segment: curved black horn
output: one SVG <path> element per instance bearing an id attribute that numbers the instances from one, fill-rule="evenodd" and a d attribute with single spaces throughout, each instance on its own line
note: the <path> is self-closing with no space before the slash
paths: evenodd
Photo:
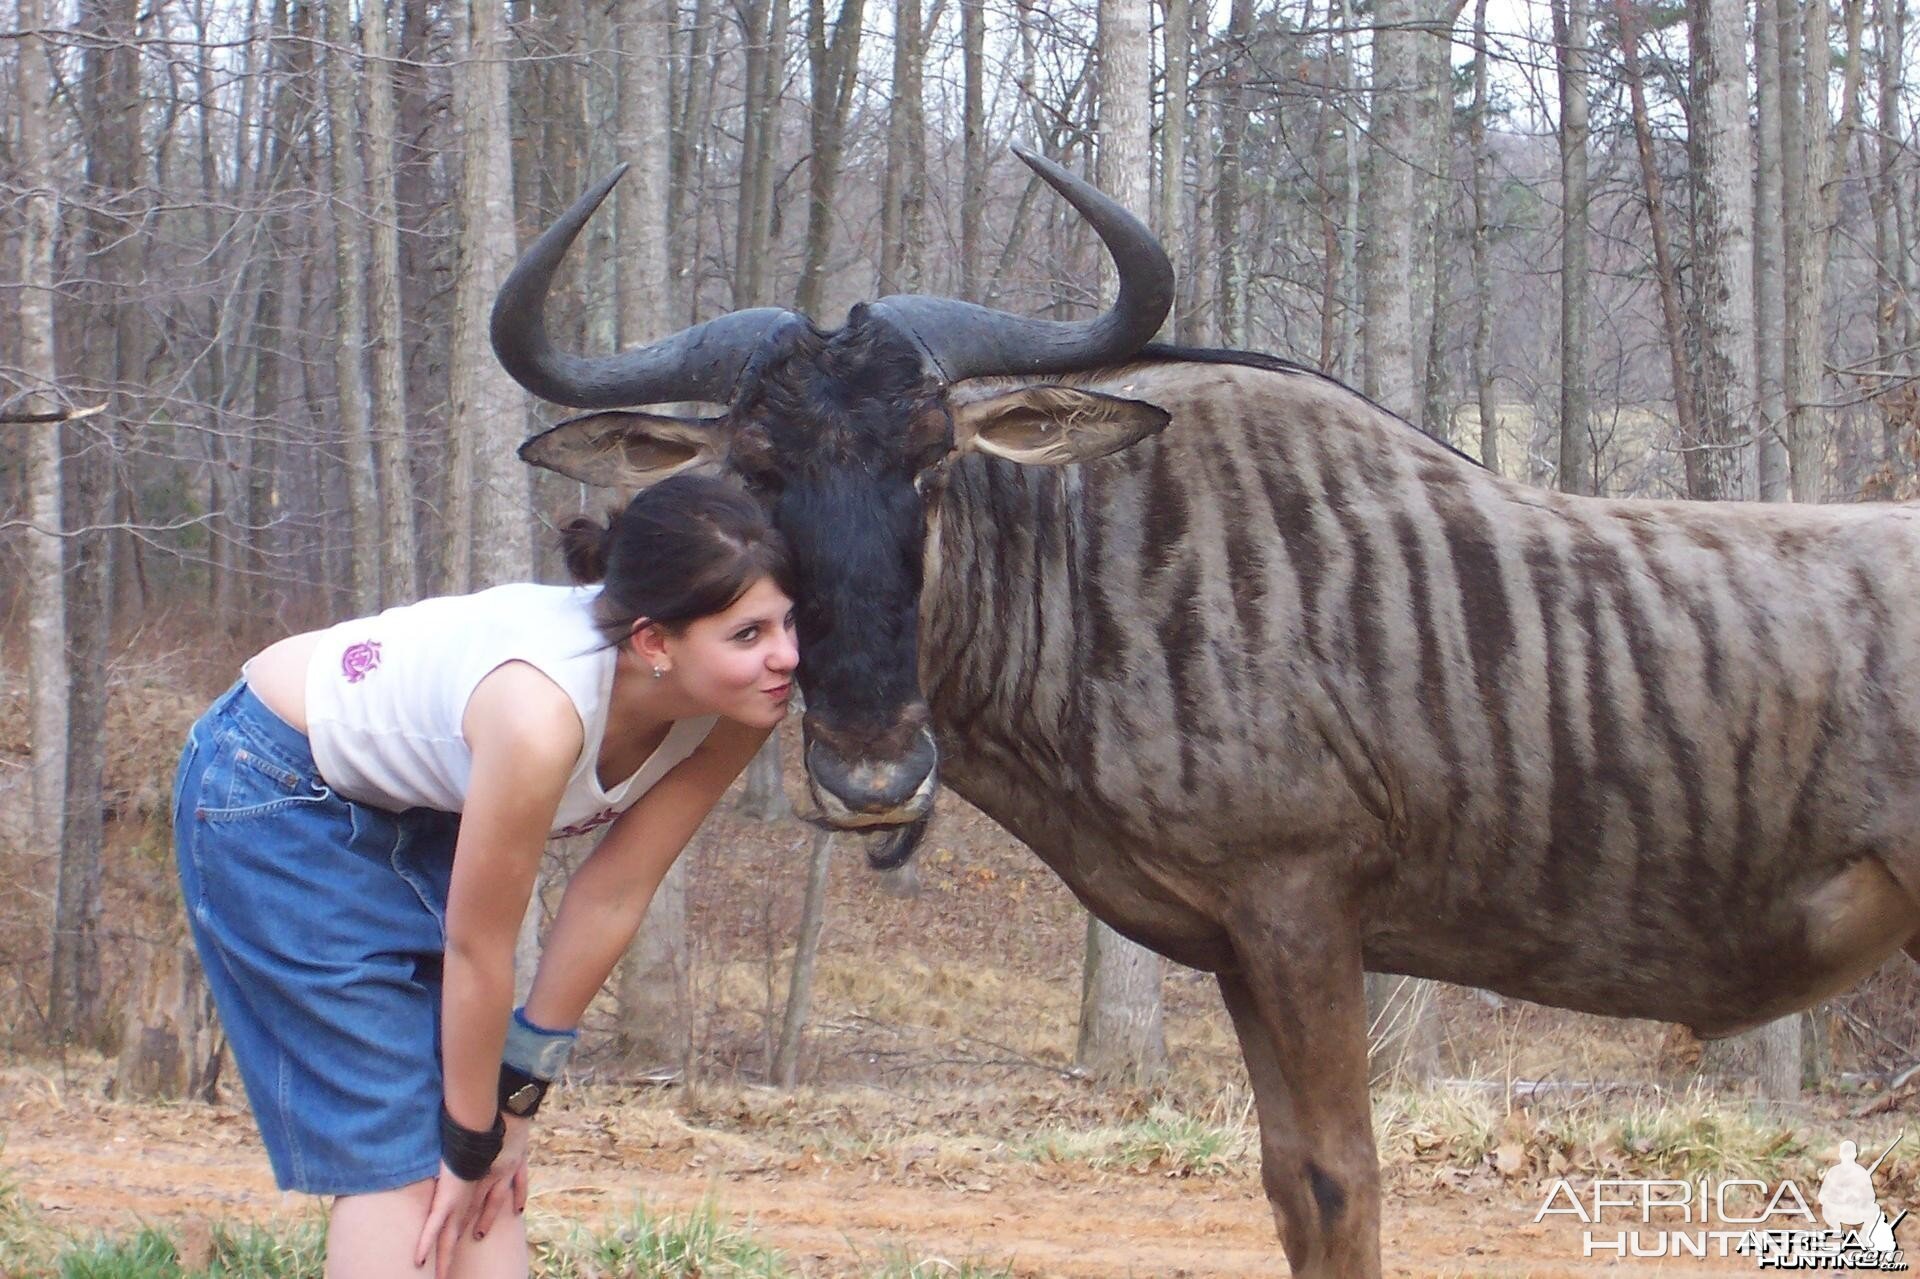
<path id="1" fill-rule="evenodd" d="M 780 308 L 758 308 L 730 313 L 649 344 L 610 356 L 582 357 L 555 350 L 545 330 L 544 304 L 554 272 L 576 236 L 629 166 L 623 164 L 582 196 L 527 249 L 498 292 L 491 316 L 491 342 L 502 367 L 524 388 L 545 400 L 581 408 L 611 408 L 685 400 L 730 403 L 737 377 L 766 335 L 780 323 L 802 319 L 796 313 Z"/>
<path id="2" fill-rule="evenodd" d="M 1063 322 L 1027 318 L 956 300 L 916 295 L 884 297 L 872 307 L 902 326 L 926 352 L 938 374 L 948 381 L 993 374 L 1041 374 L 1067 371 L 1123 359 L 1151 340 L 1169 312 L 1173 298 L 1173 269 L 1164 249 L 1148 229 L 1117 202 L 1052 161 L 1016 144 L 1012 150 L 1084 215 L 1106 245 L 1118 269 L 1119 295 L 1112 309 L 1094 320 Z"/>

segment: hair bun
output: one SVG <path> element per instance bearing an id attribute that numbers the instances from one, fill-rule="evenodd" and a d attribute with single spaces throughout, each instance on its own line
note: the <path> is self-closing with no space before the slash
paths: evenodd
<path id="1" fill-rule="evenodd" d="M 603 524 L 587 516 L 577 516 L 561 528 L 561 547 L 566 568 L 576 583 L 586 585 L 601 583 L 606 577 L 612 537 L 610 523 Z"/>

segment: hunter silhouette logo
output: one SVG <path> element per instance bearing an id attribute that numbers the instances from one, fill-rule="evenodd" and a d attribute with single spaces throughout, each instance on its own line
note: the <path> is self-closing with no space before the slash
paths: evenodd
<path id="1" fill-rule="evenodd" d="M 1907 1214 L 1905 1209 L 1891 1219 L 1877 1201 L 1872 1175 L 1904 1138 L 1904 1131 L 1867 1167 L 1857 1162 L 1858 1147 L 1851 1139 L 1840 1143 L 1837 1162 L 1823 1174 L 1816 1197 L 1825 1231 L 1787 1230 L 1755 1230 L 1742 1242 L 1740 1252 L 1755 1256 L 1761 1269 L 1853 1269 L 1904 1270 L 1908 1268 L 1894 1233 Z"/>

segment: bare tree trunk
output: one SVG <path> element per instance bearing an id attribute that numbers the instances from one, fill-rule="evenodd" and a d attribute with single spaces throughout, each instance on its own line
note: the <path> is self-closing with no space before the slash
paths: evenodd
<path id="1" fill-rule="evenodd" d="M 1416 47 L 1418 83 L 1415 135 L 1412 282 L 1414 384 L 1419 393 L 1420 416 L 1415 423 L 1435 438 L 1447 439 L 1451 413 L 1447 400 L 1443 354 L 1446 334 L 1441 318 L 1446 308 L 1447 284 L 1444 255 L 1443 202 L 1450 181 L 1452 93 L 1451 28 L 1465 0 L 1417 0 L 1416 17 L 1422 26 Z"/>
<path id="2" fill-rule="evenodd" d="M 809 115 L 812 152 L 810 163 L 807 235 L 801 276 L 796 292 L 795 309 L 807 316 L 817 315 L 822 307 L 841 157 L 857 72 L 865 0 L 841 0 L 839 13 L 829 38 L 825 0 L 808 0 L 808 57 L 812 90 Z"/>
<path id="3" fill-rule="evenodd" d="M 466 15 L 456 84 L 464 84 L 461 118 L 464 164 L 459 210 L 459 245 L 450 375 L 449 432 L 456 461 L 450 503 L 458 502 L 460 519 L 449 518 L 450 587 L 458 592 L 526 578 L 532 571 L 529 477 L 516 452 L 525 424 L 525 398 L 493 357 L 486 338 L 487 318 L 499 281 L 516 256 L 507 96 L 507 47 L 500 8 L 484 0 L 462 0 L 455 10 Z"/>
<path id="4" fill-rule="evenodd" d="M 894 31 L 891 95 L 887 120 L 886 161 L 882 176 L 880 265 L 877 291 L 882 295 L 914 291 L 919 281 L 917 229 L 909 226 L 914 176 L 912 169 L 913 134 L 921 130 L 921 66 L 924 55 L 920 40 L 921 6 L 918 0 L 897 0 L 893 13 Z"/>
<path id="5" fill-rule="evenodd" d="M 986 186 L 988 169 L 985 130 L 984 84 L 984 55 L 985 23 L 984 0 L 960 0 L 962 23 L 962 48 L 964 87 L 961 297 L 966 301 L 981 301 Z"/>
<path id="6" fill-rule="evenodd" d="M 714 21 L 714 0 L 695 0 L 683 76 L 686 83 L 682 111 L 675 129 L 672 175 L 668 188 L 668 219 L 672 296 L 686 299 L 689 306 L 696 306 L 698 291 L 694 284 L 694 264 L 698 260 L 699 228 L 685 225 L 681 212 L 705 193 L 708 138 L 712 130 L 712 107 L 715 70 L 711 65 Z M 660 332 L 668 332 L 675 326 L 663 323 Z M 686 323 L 698 318 L 689 311 Z"/>
<path id="7" fill-rule="evenodd" d="M 1742 497 L 1741 444 L 1751 422 L 1756 396 L 1753 255 L 1753 212 L 1744 5 L 1731 0 L 1706 0 L 1694 9 L 1694 48 L 1705 100 L 1695 108 L 1696 129 L 1704 120 L 1697 219 L 1701 237 L 1700 285 L 1703 330 L 1700 336 L 1701 418 L 1698 424 L 1699 453 L 1688 461 L 1689 496 L 1709 499 Z"/>
<path id="8" fill-rule="evenodd" d="M 1165 83 L 1160 140 L 1160 181 L 1155 229 L 1178 272 L 1188 257 L 1188 222 L 1182 211 L 1189 104 L 1189 83 L 1192 47 L 1190 6 L 1187 0 L 1162 0 Z M 1175 304 L 1161 330 L 1162 339 L 1178 342 L 1186 324 L 1179 291 L 1175 291 Z"/>
<path id="9" fill-rule="evenodd" d="M 638 931 L 621 964 L 616 984 L 622 1053 L 633 1065 L 684 1071 L 688 1068 L 692 1042 L 693 1007 L 691 998 L 687 911 L 689 881 L 699 848 L 698 838 L 679 856 L 657 888 Z"/>
<path id="10" fill-rule="evenodd" d="M 797 1083 L 799 1058 L 810 1010 L 812 988 L 825 916 L 826 894 L 834 837 L 832 831 L 818 830 L 814 835 L 800 928 L 777 1048 L 770 1069 L 771 1083 L 789 1089 Z"/>
<path id="11" fill-rule="evenodd" d="M 1875 252 L 1875 346 L 1878 368 L 1890 372 L 1908 367 L 1909 361 L 1897 353 L 1903 342 L 1899 315 L 1909 309 L 1899 272 L 1899 235 L 1894 210 L 1901 197 L 1896 169 L 1901 147 L 1900 101 L 1907 8 L 1905 0 L 1878 0 L 1878 132 L 1875 140 L 1877 168 L 1870 190 Z M 1905 475 L 1908 461 L 1896 435 L 1894 416 L 1882 413 L 1882 461 L 1893 475 Z"/>
<path id="12" fill-rule="evenodd" d="M 1553 8 L 1561 117 L 1559 134 L 1562 186 L 1561 230 L 1562 242 L 1560 330 L 1560 443 L 1559 488 L 1566 493 L 1598 493 L 1595 453 L 1592 436 L 1588 354 L 1590 327 L 1589 302 L 1588 47 L 1588 13 L 1585 0 L 1554 0 Z"/>
<path id="13" fill-rule="evenodd" d="M 1771 1100 L 1791 1100 L 1800 1096 L 1804 1055 L 1803 1036 L 1807 1015 L 1795 1014 L 1777 1019 L 1741 1035 L 1703 1042 L 1700 1069 L 1701 1074 L 1725 1084 L 1752 1088 L 1759 1096 Z"/>
<path id="14" fill-rule="evenodd" d="M 32 850 L 50 866 L 57 866 L 64 847 L 69 691 L 62 501 L 61 426 L 50 424 L 25 428 L 25 476 L 29 522 L 26 582 L 31 735 Z M 17 98 L 17 160 L 24 191 L 20 240 L 20 374 L 30 398 L 16 407 L 26 412 L 54 412 L 66 408 L 58 382 L 53 305 L 55 274 L 53 175 L 47 112 L 53 67 L 48 63 L 40 0 L 21 0 Z"/>
<path id="15" fill-rule="evenodd" d="M 1412 261 L 1413 175 L 1410 163 L 1414 142 L 1412 98 L 1418 75 L 1417 38 L 1409 29 L 1414 13 L 1413 0 L 1382 0 L 1375 6 L 1374 65 L 1368 166 L 1364 260 L 1364 390 L 1371 399 L 1411 422 L 1417 414 L 1412 350 Z"/>
<path id="16" fill-rule="evenodd" d="M 1227 347 L 1243 347 L 1248 338 L 1240 326 L 1246 257 L 1240 226 L 1245 184 L 1244 148 L 1249 116 L 1249 81 L 1255 5 L 1252 0 L 1232 0 L 1225 40 L 1227 64 L 1224 79 L 1213 213 L 1214 329 L 1218 340 Z"/>
<path id="17" fill-rule="evenodd" d="M 237 528 L 244 525 L 238 477 L 245 472 L 251 433 L 235 430 L 232 413 L 243 381 L 236 369 L 259 344 L 257 333 L 234 333 L 224 314 L 255 314 L 238 297 L 245 285 L 236 284 L 233 296 L 223 299 L 210 293 L 206 300 L 205 400 L 211 428 L 201 433 L 207 464 L 208 613 L 215 626 L 231 625 L 236 610 L 238 545 Z M 231 220 L 229 210 L 250 196 L 248 129 L 254 117 L 251 98 L 258 77 L 253 36 L 257 31 L 257 0 L 249 0 L 247 23 L 249 41 L 240 71 L 241 89 L 230 153 L 234 161 L 232 184 L 224 191 L 217 158 L 221 150 L 214 137 L 212 104 L 218 100 L 211 60 L 198 58 L 193 72 L 200 106 L 196 113 L 201 190 L 205 193 L 200 219 L 213 278 L 228 272 L 232 238 L 222 233 Z M 188 17 L 195 40 L 203 47 L 212 46 L 211 6 L 203 2 L 191 7 Z M 240 270 L 242 281 L 256 273 L 251 269 Z"/>
<path id="18" fill-rule="evenodd" d="M 398 140 L 390 16 L 385 6 L 368 5 L 361 18 L 368 100 L 367 177 L 372 245 L 369 275 L 373 386 L 371 424 L 380 482 L 382 602 L 389 606 L 413 601 L 420 593 L 418 542 L 414 517 L 414 488 L 410 464 L 405 350 L 403 341 L 396 155 Z"/>
<path id="19" fill-rule="evenodd" d="M 335 264 L 334 353 L 339 421 L 348 494 L 352 550 L 353 609 L 362 615 L 377 611 L 380 601 L 380 515 L 376 465 L 370 436 L 366 374 L 365 244 L 358 221 L 364 187 L 359 149 L 361 145 L 357 100 L 357 77 L 348 64 L 356 44 L 349 3 L 327 5 L 330 48 L 326 68 Z"/>
<path id="20" fill-rule="evenodd" d="M 768 300 L 772 182 L 772 170 L 779 137 L 778 94 L 783 83 L 789 0 L 751 0 L 745 12 L 748 31 L 746 70 L 747 91 L 742 130 L 741 192 L 736 239 L 734 307 L 758 306 Z"/>
<path id="21" fill-rule="evenodd" d="M 1147 1080 L 1163 1074 L 1168 1066 L 1162 1014 L 1163 961 L 1159 955 L 1123 937 L 1090 915 L 1087 926 L 1076 1064 L 1097 1077 Z M 1101 187 L 1123 206 L 1143 213 L 1150 203 L 1150 0 L 1101 0 L 1099 14 L 1099 174 Z M 1102 258 L 1102 297 L 1110 297 L 1118 282 L 1113 267 Z"/>
<path id="22" fill-rule="evenodd" d="M 669 327 L 662 322 L 670 307 L 667 209 L 672 159 L 669 132 L 667 76 L 671 28 L 668 0 L 619 0 L 613 11 L 619 50 L 617 152 L 632 165 L 618 192 L 615 252 L 619 347 L 641 345 Z M 624 1052 L 635 1061 L 684 1069 L 691 1044 L 691 1007 L 688 990 L 687 887 L 695 849 L 689 848 L 678 858 L 657 889 L 643 923 L 625 957 L 617 986 L 620 1032 Z"/>
<path id="23" fill-rule="evenodd" d="M 1502 473 L 1498 410 L 1495 395 L 1491 350 L 1492 282 L 1491 271 L 1492 201 L 1492 157 L 1487 140 L 1487 119 L 1490 109 L 1486 19 L 1487 0 L 1476 0 L 1473 23 L 1474 59 L 1474 102 L 1469 120 L 1469 147 L 1471 152 L 1474 219 L 1472 257 L 1475 321 L 1472 352 L 1473 377 L 1480 421 L 1480 451 L 1482 463 L 1495 474 Z"/>
<path id="24" fill-rule="evenodd" d="M 1655 268 L 1667 343 L 1677 431 L 1682 444 L 1689 496 L 1706 499 L 1731 495 L 1719 487 L 1725 467 L 1736 462 L 1738 458 L 1709 455 L 1713 445 L 1701 438 L 1694 413 L 1696 402 L 1687 343 L 1686 320 L 1680 296 L 1678 274 L 1669 243 L 1664 192 L 1656 161 L 1639 54 L 1639 34 L 1630 0 L 1614 0 L 1655 262 Z M 1698 25 L 1692 46 L 1698 64 L 1704 57 Z M 1703 115 L 1712 120 L 1711 110 L 1700 112 L 1696 101 L 1696 121 Z M 1711 135 L 1711 125 L 1701 136 Z"/>
<path id="25" fill-rule="evenodd" d="M 1775 4 L 1762 0 L 1754 17 L 1757 155 L 1754 179 L 1755 231 L 1755 360 L 1758 412 L 1753 461 L 1758 496 L 1765 501 L 1786 500 L 1789 494 L 1790 470 L 1785 447 L 1784 348 L 1785 302 L 1784 288 L 1783 157 L 1783 72 L 1781 64 L 1781 24 Z"/>
<path id="26" fill-rule="evenodd" d="M 215 1101 L 225 1044 L 210 993 L 193 946 L 187 942 L 138 941 L 131 966 L 135 987 L 125 1010 L 124 1031 L 115 1068 L 113 1094 L 118 1101 L 188 1098 Z"/>
<path id="27" fill-rule="evenodd" d="M 1344 205 L 1340 199 L 1339 168 L 1341 164 L 1343 144 L 1351 126 L 1336 98 L 1339 90 L 1337 61 L 1330 56 L 1316 85 L 1315 122 L 1316 207 L 1314 215 L 1321 228 L 1322 264 L 1319 303 L 1320 311 L 1318 368 L 1333 370 L 1344 355 L 1340 348 L 1345 297 L 1343 290 L 1347 265 L 1344 259 Z"/>
<path id="28" fill-rule="evenodd" d="M 1824 486 L 1825 419 L 1819 404 L 1823 341 L 1820 329 L 1824 272 L 1816 251 L 1825 236 L 1817 223 L 1826 168 L 1828 121 L 1827 96 L 1827 5 L 1801 5 L 1795 0 L 1777 0 L 1781 75 L 1782 201 L 1783 206 L 1785 323 L 1783 328 L 1785 381 L 1786 435 L 1793 500 L 1820 501 Z"/>
<path id="29" fill-rule="evenodd" d="M 1369 1073 L 1375 1083 L 1390 1080 L 1417 1083 L 1433 1078 L 1440 1064 L 1438 1023 L 1434 1009 L 1434 983 L 1424 980 L 1394 974 L 1368 973 L 1365 980 L 1369 1017 Z"/>
<path id="30" fill-rule="evenodd" d="M 755 819 L 767 822 L 784 819 L 792 815 L 792 807 L 787 797 L 781 778 L 779 740 L 777 732 L 767 740 L 749 763 L 743 785 L 742 811 Z"/>
<path id="31" fill-rule="evenodd" d="M 131 297 L 139 285 L 142 245 L 136 232 L 145 185 L 140 152 L 142 109 L 138 70 L 139 9 L 134 0 L 85 0 L 78 16 L 83 36 L 81 114 L 88 131 L 85 174 L 89 206 L 84 243 L 91 309 L 84 340 L 89 394 L 109 402 L 108 413 L 68 427 L 63 465 L 70 484 L 64 524 L 73 531 L 66 574 L 69 657 L 65 828 L 54 898 L 47 1020 L 62 1040 L 90 1040 L 102 1030 L 100 941 L 107 662 L 112 622 L 112 551 L 106 531 L 116 507 L 112 457 L 118 435 L 113 423 L 134 417 L 141 320 Z"/>

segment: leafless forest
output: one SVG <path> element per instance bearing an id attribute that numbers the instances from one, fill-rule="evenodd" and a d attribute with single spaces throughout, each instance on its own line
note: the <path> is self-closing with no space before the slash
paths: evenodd
<path id="1" fill-rule="evenodd" d="M 1920 402 L 1911 381 L 1920 344 L 1920 100 L 1907 84 L 1908 0 L 1673 4 L 1514 0 L 611 0 L 607 3 L 271 0 L 6 0 L 0 7 L 0 641 L 10 714 L 0 738 L 0 857 L 13 935 L 0 976 L 7 1039 L 113 1045 L 123 1022 L 102 996 L 103 952 L 117 935 L 103 904 L 103 848 L 138 797 L 107 779 L 116 738 L 110 670 L 155 637 L 220 654 L 336 615 L 558 570 L 547 526 L 610 498 L 523 468 L 513 448 L 551 414 L 504 378 L 485 342 L 486 310 L 519 245 L 616 162 L 633 165 L 557 290 L 558 336 L 576 349 L 611 350 L 744 305 L 790 304 L 832 327 L 852 303 L 890 291 L 934 292 L 1064 318 L 1100 305 L 1103 261 L 1090 234 L 1006 149 L 1022 139 L 1116 192 L 1163 235 L 1179 272 L 1170 341 L 1263 350 L 1322 367 L 1506 475 L 1579 493 L 1846 502 L 1911 493 Z"/>

